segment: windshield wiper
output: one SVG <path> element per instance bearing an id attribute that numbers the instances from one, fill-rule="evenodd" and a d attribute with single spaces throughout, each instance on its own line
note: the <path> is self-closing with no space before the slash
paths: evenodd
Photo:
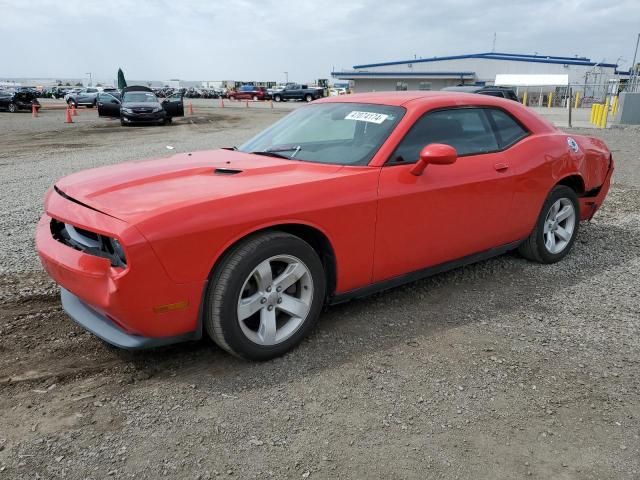
<path id="1" fill-rule="evenodd" d="M 287 146 L 268 148 L 260 152 L 252 152 L 255 153 L 275 153 L 293 151 L 293 153 L 288 157 L 282 157 L 286 158 L 293 159 L 302 148 L 300 145 L 295 146 Z"/>
<path id="2" fill-rule="evenodd" d="M 257 155 L 267 156 L 284 159 L 290 159 L 290 157 L 276 152 L 270 151 L 255 151 L 249 153 Z"/>

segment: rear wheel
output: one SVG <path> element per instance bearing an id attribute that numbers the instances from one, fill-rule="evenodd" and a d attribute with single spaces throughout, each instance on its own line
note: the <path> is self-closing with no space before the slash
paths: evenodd
<path id="1" fill-rule="evenodd" d="M 308 94 L 304 96 L 306 97 L 305 98 L 306 102 L 311 102 L 313 99 L 312 95 Z"/>
<path id="2" fill-rule="evenodd" d="M 254 360 L 267 360 L 281 355 L 293 348 L 310 332 L 319 317 L 325 296 L 325 277 L 321 261 L 311 246 L 299 238 L 282 232 L 270 232 L 248 238 L 230 251 L 216 269 L 207 295 L 204 321 L 207 332 L 217 345 L 236 356 Z"/>
<path id="3" fill-rule="evenodd" d="M 257 101 L 258 100 L 258 96 L 256 95 L 255 94 L 252 98 L 253 101 Z"/>
<path id="4" fill-rule="evenodd" d="M 282 97 L 280 95 L 276 95 L 275 94 L 274 99 L 276 102 L 280 102 L 282 101 Z"/>
<path id="5" fill-rule="evenodd" d="M 533 232 L 519 247 L 520 254 L 530 260 L 542 263 L 554 263 L 559 261 L 567 255 L 572 247 L 579 229 L 579 205 L 577 196 L 574 190 L 564 185 L 558 185 L 550 193 L 545 202 Z"/>

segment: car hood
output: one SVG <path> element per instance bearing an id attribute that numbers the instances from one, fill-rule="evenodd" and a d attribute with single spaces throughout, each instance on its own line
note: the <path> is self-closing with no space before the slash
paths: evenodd
<path id="1" fill-rule="evenodd" d="M 178 154 L 167 158 L 126 163 L 83 171 L 63 178 L 56 183 L 56 189 L 70 199 L 121 220 L 134 223 L 156 215 L 193 205 L 228 197 L 241 197 L 247 194 L 287 187 L 296 184 L 312 182 L 333 176 L 344 167 L 337 165 L 330 165 L 274 158 L 221 149 L 212 151 Z"/>
<path id="2" fill-rule="evenodd" d="M 157 108 L 162 106 L 159 102 L 123 102 L 121 107 L 130 108 L 145 108 L 143 107 L 152 108 Z"/>

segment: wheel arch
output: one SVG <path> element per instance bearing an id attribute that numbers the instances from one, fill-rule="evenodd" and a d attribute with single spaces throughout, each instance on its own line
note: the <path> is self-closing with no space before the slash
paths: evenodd
<path id="1" fill-rule="evenodd" d="M 575 191 L 578 196 L 584 195 L 585 191 L 585 183 L 583 177 L 579 174 L 570 174 L 560 179 L 554 186 L 563 185 L 567 186 Z"/>
<path id="2" fill-rule="evenodd" d="M 316 251 L 323 265 L 327 282 L 326 289 L 326 295 L 329 299 L 335 292 L 337 281 L 337 267 L 334 247 L 327 234 L 318 227 L 310 224 L 297 222 L 286 222 L 282 223 L 258 227 L 239 236 L 226 245 L 222 252 L 215 258 L 206 283 L 210 284 L 217 268 L 236 245 L 248 238 L 268 232 L 279 231 L 293 235 L 305 241 Z M 203 294 L 206 295 L 206 288 Z"/>

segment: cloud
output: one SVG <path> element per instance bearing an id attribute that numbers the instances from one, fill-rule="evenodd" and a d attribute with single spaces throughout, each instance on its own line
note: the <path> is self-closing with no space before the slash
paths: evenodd
<path id="1" fill-rule="evenodd" d="M 444 2 L 409 0 L 396 3 L 372 0 L 308 2 L 285 0 L 241 0 L 230 2 L 149 0 L 123 1 L 68 0 L 64 2 L 47 0 L 24 2 L 0 0 L 3 22 L 0 39 L 4 55 L 2 74 L 8 77 L 82 77 L 89 71 L 98 79 L 113 79 L 118 67 L 122 67 L 129 78 L 162 80 L 171 78 L 194 79 L 283 80 L 285 70 L 292 80 L 306 81 L 329 77 L 332 68 L 344 69 L 360 63 L 479 52 L 491 50 L 494 31 L 497 35 L 496 51 L 558 55 L 578 55 L 614 62 L 621 56 L 630 64 L 640 19 L 640 4 L 635 0 L 624 0 L 614 3 L 572 0 L 563 2 L 515 0 L 509 3 L 456 0 Z"/>

